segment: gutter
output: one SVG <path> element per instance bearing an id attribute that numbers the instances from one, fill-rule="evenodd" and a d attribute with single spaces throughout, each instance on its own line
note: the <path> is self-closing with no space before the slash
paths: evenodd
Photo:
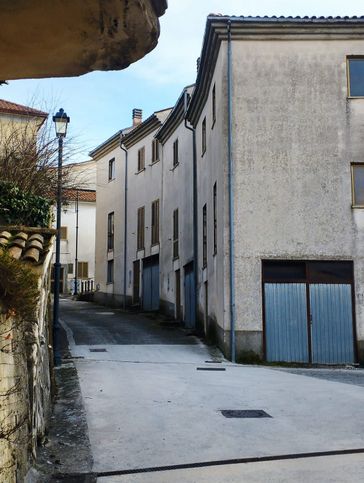
<path id="1" fill-rule="evenodd" d="M 236 361 L 236 345 L 235 322 L 235 276 L 234 253 L 234 241 L 235 243 L 234 234 L 234 167 L 232 150 L 233 146 L 232 121 L 232 60 L 231 37 L 231 20 L 227 22 L 228 42 L 227 76 L 228 88 L 228 171 L 229 210 L 229 266 L 230 304 L 230 342 L 231 360 L 234 364 Z"/>
<path id="2" fill-rule="evenodd" d="M 127 203 L 128 197 L 127 199 L 128 183 L 128 151 L 123 145 L 122 134 L 120 137 L 120 147 L 125 153 L 125 164 L 124 187 L 124 248 L 123 261 L 124 265 L 123 270 L 123 309 L 126 310 L 126 299 L 127 293 L 126 295 L 127 288 L 126 290 L 127 268 L 127 212 Z"/>
<path id="3" fill-rule="evenodd" d="M 197 326 L 198 300 L 198 218 L 197 203 L 198 197 L 197 174 L 197 162 L 196 139 L 196 129 L 187 125 L 187 119 L 185 116 L 185 127 L 192 132 L 193 136 L 193 252 L 194 274 L 194 309 L 195 329 Z M 184 111 L 186 117 L 187 109 L 187 96 L 188 94 L 186 89 L 184 96 Z"/>

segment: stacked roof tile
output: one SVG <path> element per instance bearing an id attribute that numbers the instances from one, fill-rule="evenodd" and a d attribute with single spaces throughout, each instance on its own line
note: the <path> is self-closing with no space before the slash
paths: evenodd
<path id="1" fill-rule="evenodd" d="M 54 230 L 42 230 L 42 233 L 38 232 L 34 229 L 28 232 L 26 228 L 24 229 L 16 230 L 6 229 L 0 230 L 0 250 L 6 250 L 9 255 L 18 260 L 26 261 L 35 264 L 42 263 L 48 250 L 50 236 L 52 235 Z"/>

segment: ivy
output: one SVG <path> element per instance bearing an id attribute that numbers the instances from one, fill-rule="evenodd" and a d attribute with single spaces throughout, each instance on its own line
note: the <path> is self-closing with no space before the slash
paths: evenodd
<path id="1" fill-rule="evenodd" d="M 17 225 L 25 225 L 35 227 L 49 227 L 52 218 L 51 208 L 52 202 L 43 197 L 21 191 L 15 183 L 0 181 L 0 222 L 4 224 Z"/>

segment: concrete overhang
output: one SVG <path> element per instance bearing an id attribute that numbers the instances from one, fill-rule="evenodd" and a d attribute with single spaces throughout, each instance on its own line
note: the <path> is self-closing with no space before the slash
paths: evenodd
<path id="1" fill-rule="evenodd" d="M 96 70 L 106 71 L 123 69 L 144 56 L 157 45 L 160 30 L 158 17 L 164 14 L 168 0 L 12 0 L 0 0 L 0 79 L 15 79 L 77 76 Z"/>

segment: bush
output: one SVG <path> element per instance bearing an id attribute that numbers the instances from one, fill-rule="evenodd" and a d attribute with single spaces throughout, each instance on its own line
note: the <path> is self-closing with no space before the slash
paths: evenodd
<path id="1" fill-rule="evenodd" d="M 0 181 L 0 222 L 12 225 L 25 225 L 35 227 L 49 227 L 52 215 L 51 210 L 51 201 L 43 197 L 21 191 L 14 183 Z"/>

